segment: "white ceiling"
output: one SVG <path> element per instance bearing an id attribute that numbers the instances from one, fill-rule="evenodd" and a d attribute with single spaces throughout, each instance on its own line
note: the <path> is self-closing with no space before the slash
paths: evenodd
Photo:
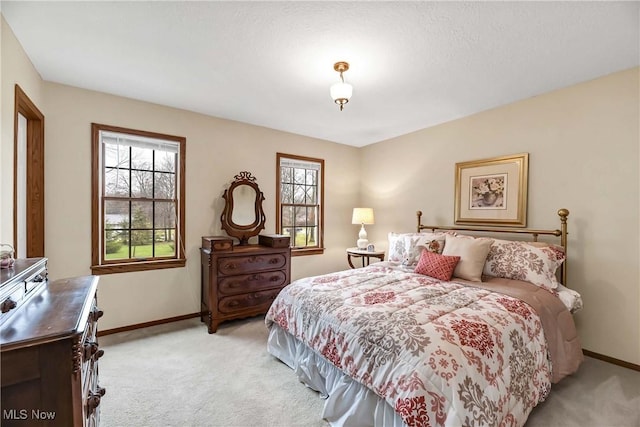
<path id="1" fill-rule="evenodd" d="M 640 2 L 325 2 L 178 2 L 156 1 L 105 2 L 27 2 L 1 1 L 1 12 L 40 74 L 46 80 L 180 108 L 210 115 L 356 146 L 370 144 L 600 76 L 640 65 Z M 329 97 L 329 87 L 339 79 L 332 65 L 338 60 L 347 60 L 351 67 L 344 79 L 354 86 L 353 97 L 341 113 Z"/>

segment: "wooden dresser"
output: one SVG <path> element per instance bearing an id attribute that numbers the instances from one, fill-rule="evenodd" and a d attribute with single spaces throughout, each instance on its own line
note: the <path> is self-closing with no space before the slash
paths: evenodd
<path id="1" fill-rule="evenodd" d="M 220 323 L 227 320 L 253 316 L 266 313 L 272 302 L 283 287 L 290 283 L 290 264 L 291 250 L 287 242 L 286 247 L 277 248 L 261 245 L 233 246 L 229 237 L 202 237 L 201 260 L 202 272 L 201 295 L 201 320 L 207 324 L 209 333 L 215 333 Z"/>
<path id="2" fill-rule="evenodd" d="M 2 320 L 2 329 L 0 333 L 2 426 L 97 426 L 99 422 L 99 403 L 106 390 L 98 385 L 98 360 L 103 354 L 97 343 L 97 321 L 103 314 L 96 306 L 97 276 L 88 276 L 57 280 L 50 282 L 46 279 L 46 270 L 36 273 L 35 265 L 46 266 L 46 258 L 18 260 L 12 269 L 2 270 L 2 286 L 23 287 L 32 289 L 22 304 L 5 313 L 11 315 Z M 34 288 L 29 284 L 39 276 L 45 280 L 38 280 L 41 286 Z M 15 305 L 4 299 L 3 309 Z"/>

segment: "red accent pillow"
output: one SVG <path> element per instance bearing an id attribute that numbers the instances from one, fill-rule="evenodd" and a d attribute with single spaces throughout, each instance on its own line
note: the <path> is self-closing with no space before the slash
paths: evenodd
<path id="1" fill-rule="evenodd" d="M 421 274 L 426 275 L 445 281 L 449 281 L 460 258 L 460 256 L 441 255 L 436 253 L 431 252 L 425 249 L 422 252 L 419 260 L 414 272 Z"/>

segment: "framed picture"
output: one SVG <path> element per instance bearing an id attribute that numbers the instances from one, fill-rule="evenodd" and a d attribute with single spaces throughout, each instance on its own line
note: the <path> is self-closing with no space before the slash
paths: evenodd
<path id="1" fill-rule="evenodd" d="M 479 160 L 456 163 L 455 180 L 455 209 L 454 218 L 455 224 L 482 225 L 495 225 L 517 227 L 525 227 L 527 219 L 528 154 L 528 153 Z"/>

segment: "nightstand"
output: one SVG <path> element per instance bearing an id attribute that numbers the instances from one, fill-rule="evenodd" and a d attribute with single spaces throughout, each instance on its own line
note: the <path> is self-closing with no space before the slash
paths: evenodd
<path id="1" fill-rule="evenodd" d="M 359 249 L 354 247 L 346 249 L 348 263 L 351 268 L 356 268 L 352 262 L 352 258 L 362 258 L 362 267 L 368 266 L 370 262 L 370 258 L 376 258 L 380 260 L 380 261 L 384 261 L 385 251 L 369 251 L 365 249 Z"/>

